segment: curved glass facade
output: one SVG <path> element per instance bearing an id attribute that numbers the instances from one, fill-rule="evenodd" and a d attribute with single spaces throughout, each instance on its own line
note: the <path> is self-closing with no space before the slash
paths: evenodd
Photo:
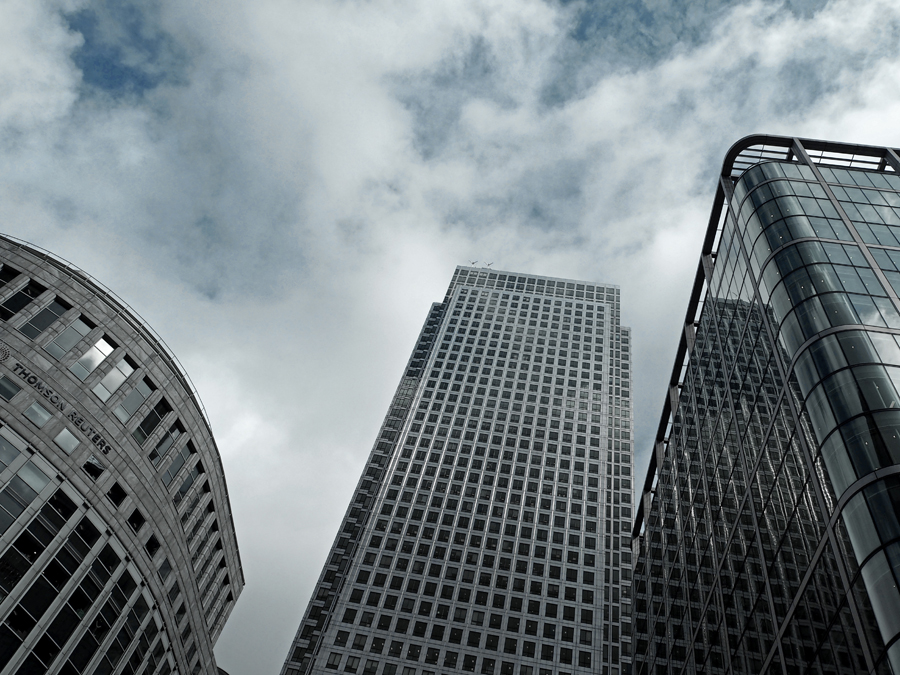
<path id="1" fill-rule="evenodd" d="M 900 273 L 900 186 L 900 162 L 893 150 L 756 136 L 738 143 L 726 159 L 672 382 L 634 530 L 635 572 L 636 673 L 817 673 L 900 672 L 900 344 Z"/>
<path id="2" fill-rule="evenodd" d="M 171 353 L 133 311 L 85 273 L 43 251 L 0 237 L 0 674 L 48 673 L 66 675 L 153 675 L 218 673 L 212 649 L 244 583 L 220 458 L 202 408 L 186 376 Z"/>

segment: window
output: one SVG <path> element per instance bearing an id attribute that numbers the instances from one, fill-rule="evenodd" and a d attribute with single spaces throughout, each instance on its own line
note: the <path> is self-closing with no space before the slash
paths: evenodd
<path id="1" fill-rule="evenodd" d="M 185 497 L 197 479 L 203 472 L 202 462 L 198 462 L 190 471 L 185 479 L 180 486 L 177 492 L 173 496 L 173 500 L 176 505 Z"/>
<path id="2" fill-rule="evenodd" d="M 77 362 L 71 365 L 69 369 L 77 378 L 83 382 L 103 361 L 115 348 L 115 345 L 104 336 L 99 339 Z"/>
<path id="3" fill-rule="evenodd" d="M 132 436 L 139 445 L 142 445 L 153 431 L 155 430 L 162 420 L 172 409 L 164 397 L 156 405 L 147 415 L 137 428 L 132 432 Z"/>
<path id="4" fill-rule="evenodd" d="M 79 441 L 67 428 L 63 428 L 54 439 L 54 443 L 69 455 L 78 447 Z"/>
<path id="5" fill-rule="evenodd" d="M 116 365 L 92 390 L 104 403 L 110 398 L 135 370 L 137 366 L 125 355 Z"/>
<path id="6" fill-rule="evenodd" d="M 143 515 L 138 509 L 134 509 L 131 514 L 127 519 L 128 524 L 134 532 L 138 532 L 142 528 L 146 521 L 145 517 Z"/>
<path id="7" fill-rule="evenodd" d="M 19 450 L 26 450 L 27 444 L 23 441 L 19 435 L 14 433 L 9 427 L 2 427 L 0 430 L 0 470 L 5 469 L 17 459 L 20 454 Z"/>
<path id="8" fill-rule="evenodd" d="M 127 422 L 130 418 L 150 395 L 155 390 L 155 386 L 145 377 L 137 385 L 113 411 L 122 423 Z"/>
<path id="9" fill-rule="evenodd" d="M 0 397 L 8 401 L 9 401 L 22 389 L 11 380 L 5 376 L 0 376 Z"/>
<path id="10" fill-rule="evenodd" d="M 149 458 L 153 465 L 157 466 L 160 461 L 166 456 L 171 448 L 182 433 L 184 433 L 184 429 L 180 422 L 176 421 L 164 435 L 154 449 L 150 453 Z"/>
<path id="11" fill-rule="evenodd" d="M 19 328 L 19 331 L 32 339 L 36 338 L 58 318 L 71 307 L 57 296 L 48 306 L 39 312 L 26 323 Z"/>
<path id="12" fill-rule="evenodd" d="M 14 294 L 0 305 L 0 319 L 7 321 L 29 304 L 47 289 L 32 280 L 22 289 Z"/>
<path id="13" fill-rule="evenodd" d="M 57 359 L 60 359 L 74 347 L 81 339 L 89 333 L 93 326 L 83 316 L 77 319 L 52 341 L 43 348 Z"/>
<path id="14" fill-rule="evenodd" d="M 28 461 L 17 472 L 16 477 L 19 481 L 13 480 L 4 492 L 8 495 L 8 490 L 14 491 L 20 499 L 25 499 L 27 493 L 22 488 L 23 483 L 33 490 L 33 495 L 28 496 L 28 500 L 25 503 L 26 505 L 38 495 L 50 481 L 49 477 L 32 462 Z"/>
<path id="15" fill-rule="evenodd" d="M 0 287 L 4 286 L 13 280 L 19 275 L 19 271 L 5 264 L 0 267 Z"/>
<path id="16" fill-rule="evenodd" d="M 96 481 L 102 475 L 105 470 L 105 466 L 93 455 L 90 455 L 82 467 L 83 471 L 93 480 Z"/>
<path id="17" fill-rule="evenodd" d="M 194 451 L 192 443 L 188 442 L 174 457 L 169 466 L 163 474 L 162 479 L 165 485 L 169 487 L 177 474 L 187 461 L 190 456 Z"/>
<path id="18" fill-rule="evenodd" d="M 23 414 L 25 417 L 39 428 L 41 428 L 52 418 L 52 414 L 35 401 Z"/>
<path id="19" fill-rule="evenodd" d="M 149 556 L 152 558 L 155 553 L 159 550 L 160 544 L 158 540 L 155 535 L 151 535 L 145 544 L 145 548 Z"/>
<path id="20" fill-rule="evenodd" d="M 326 664 L 326 668 L 333 669 L 338 669 L 341 661 L 342 655 L 338 653 L 330 653 Z"/>
<path id="21" fill-rule="evenodd" d="M 127 496 L 127 494 L 123 488 L 115 481 L 105 496 L 116 506 L 120 506 Z"/>

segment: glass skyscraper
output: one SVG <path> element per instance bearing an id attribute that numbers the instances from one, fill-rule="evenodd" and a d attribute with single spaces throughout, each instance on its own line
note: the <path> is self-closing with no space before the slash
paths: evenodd
<path id="1" fill-rule="evenodd" d="M 621 327 L 619 289 L 591 283 L 459 266 L 443 301 L 432 306 L 381 428 L 284 665 L 283 675 L 337 672 L 365 675 L 431 675 L 455 672 L 507 675 L 617 674 L 627 672 L 631 659 L 631 556 L 632 486 L 631 345 L 629 329 Z"/>
<path id="2" fill-rule="evenodd" d="M 646 479 L 641 490 L 633 533 L 635 556 L 635 672 L 640 673 L 900 673 L 900 302 L 900 159 L 894 149 L 755 135 L 738 142 L 726 155 Z"/>
<path id="3" fill-rule="evenodd" d="M 0 235 L 0 672 L 4 675 L 217 675 L 213 648 L 242 589 L 244 581 L 221 460 L 203 408 L 184 370 L 159 337 L 120 299 L 81 270 L 47 252 Z"/>

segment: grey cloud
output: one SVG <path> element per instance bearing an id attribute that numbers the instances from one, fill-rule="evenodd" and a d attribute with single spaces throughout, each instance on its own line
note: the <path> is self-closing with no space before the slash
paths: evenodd
<path id="1" fill-rule="evenodd" d="M 536 230 L 539 237 L 545 237 L 555 241 L 567 241 L 568 246 L 577 245 L 577 240 L 572 240 L 572 235 L 578 236 L 582 225 L 583 193 L 585 174 L 589 165 L 585 158 L 556 158 L 545 165 L 527 166 L 517 175 L 510 175 L 503 191 L 497 194 L 485 190 L 466 203 L 459 203 L 447 208 L 446 221 L 455 225 L 476 229 L 495 227 L 505 225 L 511 229 L 522 228 Z M 436 208 L 443 210 L 441 197 L 435 194 L 434 203 Z"/>
<path id="2" fill-rule="evenodd" d="M 247 93 L 251 76 L 238 53 L 222 64 L 188 31 L 168 32 L 160 3 L 114 3 L 99 0 L 64 15 L 71 35 L 81 33 L 81 41 L 69 40 L 68 62 L 80 69 L 81 79 L 71 81 L 69 107 L 27 136 L 15 132 L 0 166 L 9 193 L 37 198 L 56 214 L 61 226 L 94 229 L 116 228 L 120 237 L 141 248 L 162 274 L 173 274 L 210 298 L 226 293 L 270 294 L 281 286 L 288 269 L 295 271 L 303 267 L 302 226 L 303 177 L 303 164 L 295 160 L 296 173 L 289 177 L 269 173 L 266 154 L 280 149 L 257 145 L 246 131 L 247 111 L 233 108 L 232 99 Z"/>
<path id="3" fill-rule="evenodd" d="M 450 54 L 432 69 L 425 71 L 411 71 L 390 76 L 394 94 L 412 115 L 414 121 L 415 147 L 424 161 L 438 158 L 452 136 L 457 132 L 463 104 L 473 99 L 487 99 L 508 107 L 516 105 L 496 68 L 500 58 L 483 36 L 474 36 L 456 53 Z"/>
<path id="4" fill-rule="evenodd" d="M 613 0 L 590 0 L 579 2 L 559 0 L 559 4 L 571 10 L 566 41 L 562 41 L 550 64 L 541 95 L 542 102 L 549 106 L 558 106 L 582 95 L 605 76 L 651 67 L 665 59 L 699 46 L 714 38 L 713 30 L 727 12 L 733 10 L 735 3 L 724 0 L 704 0 L 690 3 L 673 0 L 644 0 L 622 4 Z M 827 5 L 827 0 L 789 0 L 782 4 L 782 12 L 806 18 Z"/>
<path id="5" fill-rule="evenodd" d="M 67 14 L 69 29 L 83 35 L 83 43 L 70 49 L 70 61 L 81 70 L 80 102 L 44 134 L 58 134 L 60 142 L 47 147 L 48 159 L 61 172 L 77 172 L 87 161 L 108 190 L 130 193 L 127 210 L 115 215 L 118 227 L 144 245 L 157 262 L 210 298 L 233 292 L 266 293 L 316 255 L 324 231 L 336 228 L 305 208 L 307 193 L 316 178 L 316 168 L 305 164 L 307 146 L 301 140 L 325 121 L 301 118 L 293 144 L 300 164 L 294 174 L 266 170 L 266 153 L 282 149 L 246 138 L 251 106 L 233 117 L 233 103 L 254 94 L 254 79 L 278 77 L 229 44 L 216 44 L 217 36 L 172 27 L 171 11 L 163 3 L 113 3 L 97 0 Z M 410 115 L 413 147 L 423 170 L 443 161 L 476 162 L 506 172 L 510 178 L 489 181 L 490 195 L 481 190 L 431 201 L 435 222 L 495 222 L 550 231 L 577 229 L 587 173 L 606 183 L 617 181 L 596 138 L 593 152 L 543 139 L 546 156 L 527 160 L 527 165 L 498 167 L 508 157 L 520 162 L 517 146 L 538 141 L 531 132 L 489 138 L 472 131 L 463 117 L 472 102 L 490 102 L 504 115 L 524 111 L 537 124 L 567 124 L 565 103 L 589 96 L 610 72 L 647 71 L 677 47 L 681 54 L 710 38 L 710 27 L 722 16 L 722 4 L 704 4 L 666 3 L 613 7 L 612 3 L 563 3 L 558 18 L 561 35 L 556 44 L 542 36 L 499 44 L 482 31 L 460 37 L 452 51 L 434 65 L 384 72 L 390 92 Z M 739 122 L 756 118 L 763 108 L 785 115 L 825 97 L 833 70 L 814 78 L 821 61 L 795 59 L 766 78 L 760 78 L 751 59 L 723 66 L 714 83 L 748 104 L 732 111 Z M 695 108 L 708 105 L 711 87 L 684 82 L 678 95 L 666 103 L 650 102 L 635 121 L 673 132 L 693 123 Z M 37 187 L 70 226 L 103 212 L 105 197 L 70 179 L 64 188 L 54 181 Z M 144 156 L 137 165 L 115 168 L 122 145 L 134 144 Z M 569 72 L 579 83 L 569 94 L 554 94 L 548 109 L 547 86 L 567 82 Z M 629 200 L 619 195 L 608 215 L 612 220 L 627 211 Z M 284 126 L 285 118 L 273 118 L 264 123 Z M 569 247 L 578 237 L 553 240 Z M 67 138 L 75 133 L 82 135 L 74 145 Z M 640 133 L 619 128 L 619 136 Z M 66 147 L 66 155 L 54 154 L 57 147 Z M 721 139 L 733 135 L 723 128 Z"/>
<path id="6" fill-rule="evenodd" d="M 760 9 L 723 21 L 724 5 L 691 6 L 664 4 L 638 15 L 625 8 L 614 25 L 602 18 L 613 11 L 596 3 L 578 6 L 578 22 L 589 21 L 583 14 L 593 12 L 593 27 L 610 29 L 603 39 L 628 42 L 640 32 L 649 41 L 653 30 L 674 31 L 673 36 L 657 36 L 658 49 L 634 42 L 644 61 L 638 70 L 613 73 L 585 34 L 561 41 L 559 51 L 544 54 L 552 63 L 563 54 L 568 65 L 588 68 L 595 78 L 579 99 L 544 108 L 545 78 L 559 83 L 560 71 L 510 67 L 509 61 L 527 62 L 532 55 L 524 50 L 504 53 L 505 64 L 478 38 L 474 50 L 447 58 L 456 68 L 442 64 L 438 72 L 405 73 L 400 97 L 413 115 L 416 144 L 425 162 L 464 161 L 478 164 L 489 179 L 459 198 L 438 188 L 431 203 L 444 222 L 510 227 L 511 231 L 536 225 L 548 231 L 582 226 L 578 203 L 585 190 L 597 187 L 606 204 L 607 224 L 628 216 L 634 205 L 643 200 L 644 185 L 632 177 L 670 158 L 664 147 L 671 138 L 707 125 L 697 139 L 690 169 L 713 181 L 723 149 L 739 135 L 757 130 L 758 120 L 775 117 L 787 120 L 807 112 L 845 84 L 843 75 L 864 67 L 856 60 L 869 57 L 892 58 L 898 49 L 888 38 L 851 45 L 797 36 L 797 48 L 784 50 L 784 58 L 770 58 L 762 46 L 742 44 L 727 49 L 723 31 L 747 31 L 765 36 L 766 26 L 777 27 L 792 21 L 802 32 L 804 16 L 814 16 L 813 3 Z M 603 95 L 610 96 L 609 106 L 629 106 L 641 97 L 641 106 L 632 105 L 629 119 L 616 119 L 610 128 L 596 130 L 590 143 L 571 137 L 547 138 L 546 129 L 571 125 L 571 111 L 586 100 L 603 107 Z M 473 104 L 493 106 L 498 117 L 527 117 L 532 128 L 502 127 L 496 132 L 482 133 L 466 120 L 465 111 Z M 621 242 L 620 250 L 638 250 L 645 229 L 630 229 L 631 240 Z M 612 79 L 633 80 L 638 91 L 617 88 L 604 95 L 605 84 Z M 616 157 L 617 150 L 630 145 L 645 146 L 641 159 Z M 540 148 L 522 165 L 522 147 Z M 592 224 L 595 240 L 606 235 L 609 229 Z M 662 60 L 670 43 L 679 47 L 669 61 Z M 650 147 L 652 137 L 659 136 L 662 146 Z M 590 64 L 580 58 L 578 49 L 591 56 Z M 711 30 L 717 20 L 727 27 Z M 628 59 L 619 52 L 620 65 Z"/>

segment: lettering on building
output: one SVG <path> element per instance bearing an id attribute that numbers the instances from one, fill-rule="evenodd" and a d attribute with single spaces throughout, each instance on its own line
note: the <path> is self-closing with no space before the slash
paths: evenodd
<path id="1" fill-rule="evenodd" d="M 19 363 L 16 363 L 13 370 L 17 375 L 49 401 L 52 406 L 61 412 L 65 412 L 67 404 L 59 395 L 36 375 L 29 371 Z"/>
<path id="2" fill-rule="evenodd" d="M 30 371 L 20 363 L 16 363 L 12 371 L 42 395 L 53 407 L 61 412 L 65 412 L 67 408 L 72 407 L 66 417 L 82 434 L 104 454 L 108 454 L 112 447 L 104 438 L 99 431 L 95 429 L 75 407 L 68 403 L 57 393 L 35 374 Z"/>

